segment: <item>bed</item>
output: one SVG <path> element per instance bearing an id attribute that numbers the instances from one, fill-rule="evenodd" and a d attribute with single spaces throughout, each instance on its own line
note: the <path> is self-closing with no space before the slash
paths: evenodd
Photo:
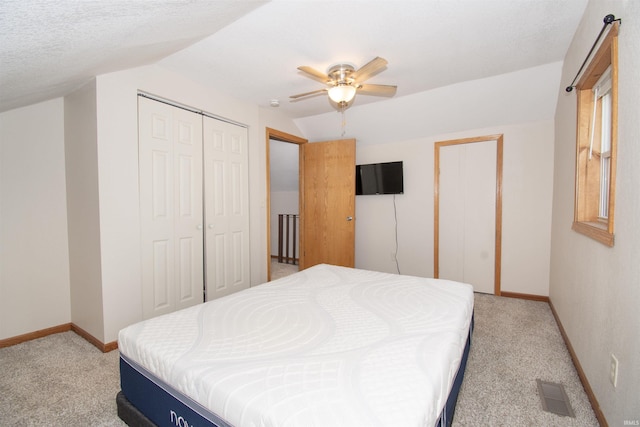
<path id="1" fill-rule="evenodd" d="M 450 426 L 470 346 L 473 323 L 473 290 L 470 285 L 449 281 L 391 274 L 321 264 L 292 275 L 222 298 L 135 324 L 120 331 L 117 343 L 120 353 L 121 391 L 117 397 L 118 415 L 130 426 L 390 426 Z"/>

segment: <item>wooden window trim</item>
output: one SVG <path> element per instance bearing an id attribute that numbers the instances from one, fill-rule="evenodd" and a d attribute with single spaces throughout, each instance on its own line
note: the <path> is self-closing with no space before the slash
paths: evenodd
<path id="1" fill-rule="evenodd" d="M 619 22 L 615 22 L 612 26 L 577 85 L 577 126 L 575 188 L 575 193 L 573 230 L 610 247 L 614 246 L 615 181 L 616 173 L 618 123 L 617 105 L 618 101 L 618 37 Z M 591 116 L 593 112 L 593 99 L 592 88 L 610 65 L 611 67 L 611 103 L 611 145 L 610 156 L 608 218 L 601 221 L 593 220 L 587 213 L 586 203 L 594 197 L 599 197 L 599 186 L 597 186 L 598 193 L 594 195 L 593 185 L 588 185 L 586 173 L 585 147 L 589 147 Z"/>

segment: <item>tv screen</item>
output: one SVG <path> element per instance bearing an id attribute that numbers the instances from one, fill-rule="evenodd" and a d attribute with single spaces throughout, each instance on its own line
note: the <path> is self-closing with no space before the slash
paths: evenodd
<path id="1" fill-rule="evenodd" d="M 356 195 L 387 194 L 399 194 L 403 193 L 403 161 L 396 161 L 396 162 L 356 165 Z"/>

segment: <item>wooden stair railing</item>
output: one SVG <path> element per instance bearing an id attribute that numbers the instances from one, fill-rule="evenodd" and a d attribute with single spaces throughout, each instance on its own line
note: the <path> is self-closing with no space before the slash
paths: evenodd
<path id="1" fill-rule="evenodd" d="M 297 236 L 297 231 L 299 218 L 299 214 L 278 214 L 278 263 L 294 264 L 298 264 L 298 257 L 296 256 Z M 290 248 L 292 249 L 290 253 Z"/>

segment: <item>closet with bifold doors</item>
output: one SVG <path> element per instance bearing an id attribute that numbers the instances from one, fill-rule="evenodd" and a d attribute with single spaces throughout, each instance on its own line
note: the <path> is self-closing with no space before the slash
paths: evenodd
<path id="1" fill-rule="evenodd" d="M 218 119 L 197 111 L 140 96 L 138 100 L 139 130 L 139 177 L 143 319 L 154 317 L 248 288 L 250 284 L 248 156 L 248 135 L 245 127 Z"/>
<path id="2" fill-rule="evenodd" d="M 434 277 L 472 284 L 475 292 L 500 295 L 502 215 L 502 181 L 503 135 L 493 135 L 438 142 L 434 144 L 435 151 L 434 180 Z"/>

